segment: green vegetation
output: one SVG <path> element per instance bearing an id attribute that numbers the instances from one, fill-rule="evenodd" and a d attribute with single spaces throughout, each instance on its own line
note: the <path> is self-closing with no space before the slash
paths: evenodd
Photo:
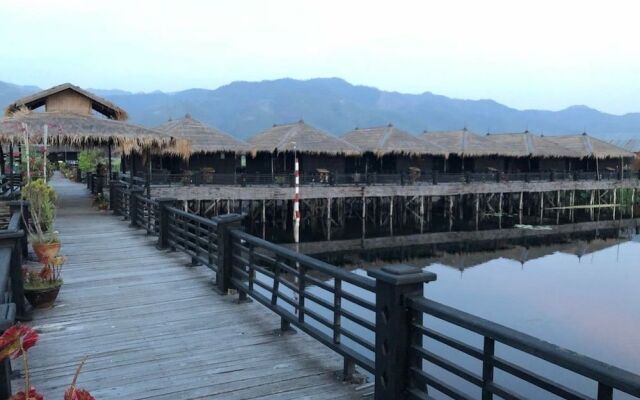
<path id="1" fill-rule="evenodd" d="M 29 208 L 30 222 L 27 226 L 32 243 L 58 243 L 59 239 L 57 233 L 53 232 L 53 224 L 55 216 L 56 202 L 57 197 L 54 189 L 50 186 L 42 179 L 37 179 L 25 185 L 22 191 L 22 197 L 29 202 Z"/>
<path id="2" fill-rule="evenodd" d="M 83 150 L 79 153 L 78 158 L 78 166 L 82 172 L 94 172 L 98 164 L 102 163 L 103 165 L 105 162 L 105 158 L 101 150 L 95 149 L 89 149 L 87 150 Z"/>

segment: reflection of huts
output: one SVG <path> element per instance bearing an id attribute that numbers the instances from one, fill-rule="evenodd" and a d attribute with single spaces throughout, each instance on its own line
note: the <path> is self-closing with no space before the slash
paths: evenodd
<path id="1" fill-rule="evenodd" d="M 440 144 L 428 143 L 413 135 L 389 124 L 388 126 L 368 128 L 357 128 L 343 136 L 344 140 L 359 148 L 364 156 L 356 162 L 351 169 L 355 172 L 364 173 L 401 173 L 417 171 L 430 171 L 436 169 L 443 164 L 448 153 Z"/>
<path id="2" fill-rule="evenodd" d="M 475 172 L 502 171 L 505 169 L 505 157 L 511 155 L 515 155 L 513 150 L 508 147 L 492 141 L 483 136 L 480 136 L 464 128 L 465 129 L 452 131 L 424 132 L 420 137 L 429 144 L 441 146 L 450 154 L 441 171 L 450 172 L 475 171 Z"/>
<path id="3" fill-rule="evenodd" d="M 6 108 L 5 117 L 0 123 L 0 141 L 11 144 L 24 142 L 25 132 L 29 135 L 29 143 L 42 143 L 44 139 L 45 125 L 48 135 L 47 142 L 52 145 L 68 145 L 77 148 L 88 146 L 103 146 L 109 149 L 114 146 L 121 149 L 124 154 L 141 153 L 145 150 L 155 151 L 163 149 L 183 156 L 188 154 L 190 150 L 187 142 L 177 141 L 170 136 L 157 131 L 126 123 L 127 113 L 116 105 L 76 86 L 66 83 L 17 100 Z M 44 107 L 44 112 L 33 112 L 42 107 Z"/>
<path id="4" fill-rule="evenodd" d="M 244 166 L 244 156 L 249 150 L 249 145 L 245 142 L 237 139 L 228 134 L 207 125 L 193 118 L 188 114 L 183 118 L 169 121 L 157 127 L 156 129 L 173 137 L 191 141 L 191 155 L 188 160 L 184 160 L 171 154 L 165 155 L 154 162 L 154 167 L 178 174 L 183 168 L 192 171 L 204 171 L 222 174 L 232 174 Z"/>
<path id="5" fill-rule="evenodd" d="M 247 161 L 246 172 L 251 173 L 265 173 L 269 174 L 292 173 L 294 169 L 294 152 L 297 153 L 301 174 L 332 173 L 345 173 L 346 158 L 361 154 L 358 148 L 342 140 L 308 124 L 302 121 L 283 125 L 275 125 L 271 128 L 249 139 L 249 143 L 253 157 Z"/>
<path id="6" fill-rule="evenodd" d="M 510 157 L 505 158 L 505 171 L 510 172 L 530 172 L 555 170 L 562 171 L 568 171 L 573 169 L 573 163 L 580 159 L 581 155 L 575 151 L 558 144 L 538 135 L 537 136 L 527 131 L 520 133 L 487 134 L 486 138 L 495 144 L 511 150 Z"/>
<path id="7" fill-rule="evenodd" d="M 619 170 L 621 166 L 626 169 L 633 160 L 635 156 L 635 154 L 613 144 L 595 138 L 585 133 L 579 135 L 547 136 L 544 139 L 556 145 L 569 149 L 578 154 L 580 158 L 574 167 L 575 170 L 594 171 L 614 171 Z"/>

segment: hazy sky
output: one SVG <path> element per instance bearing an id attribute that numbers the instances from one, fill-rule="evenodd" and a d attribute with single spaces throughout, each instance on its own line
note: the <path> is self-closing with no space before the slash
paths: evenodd
<path id="1" fill-rule="evenodd" d="M 350 82 L 410 93 L 432 92 L 459 98 L 491 98 L 516 108 L 560 109 L 573 104 L 584 104 L 613 113 L 640 111 L 640 3 L 636 1 L 440 1 L 355 1 L 253 0 L 203 1 L 190 0 L 168 1 L 30 1 L 0 0 L 0 37 L 0 80 L 46 87 L 69 81 L 84 87 L 119 88 L 136 91 L 166 90 L 173 91 L 194 87 L 215 88 L 235 80 L 257 80 L 283 78 L 342 77 Z"/>

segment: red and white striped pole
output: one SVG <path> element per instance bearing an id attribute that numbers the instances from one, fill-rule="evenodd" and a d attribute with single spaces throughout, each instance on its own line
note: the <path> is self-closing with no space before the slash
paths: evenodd
<path id="1" fill-rule="evenodd" d="M 295 189 L 293 201 L 294 219 L 294 243 L 299 243 L 300 218 L 299 197 L 299 163 L 297 158 L 296 147 L 294 143 L 294 183 Z"/>

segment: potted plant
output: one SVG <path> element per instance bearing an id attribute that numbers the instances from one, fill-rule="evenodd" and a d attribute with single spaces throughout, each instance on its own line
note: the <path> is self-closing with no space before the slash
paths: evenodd
<path id="1" fill-rule="evenodd" d="M 24 292 L 25 296 L 31 305 L 35 308 L 48 308 L 53 305 L 57 297 L 63 282 L 61 275 L 61 270 L 65 260 L 63 256 L 56 256 L 48 260 L 39 271 L 33 271 L 25 270 L 24 283 Z"/>
<path id="2" fill-rule="evenodd" d="M 23 195 L 23 199 L 29 202 L 28 208 L 30 221 L 25 221 L 25 225 L 28 231 L 31 244 L 40 262 L 45 263 L 57 254 L 60 248 L 60 241 L 57 232 L 53 231 L 53 224 L 55 216 L 55 210 L 56 192 L 42 179 L 37 179 L 26 184 L 22 191 Z"/>
<path id="3" fill-rule="evenodd" d="M 99 193 L 94 197 L 93 204 L 94 206 L 100 210 L 103 211 L 107 210 L 109 206 L 109 203 L 105 196 L 101 193 Z"/>
<path id="4" fill-rule="evenodd" d="M 44 396 L 38 392 L 30 383 L 30 373 L 27 353 L 30 348 L 36 345 L 39 339 L 38 333 L 32 328 L 28 326 L 18 324 L 10 327 L 0 336 L 0 360 L 9 357 L 15 359 L 21 356 L 23 364 L 24 390 L 20 391 L 9 398 L 9 400 L 43 400 Z M 71 384 L 65 391 L 63 396 L 63 400 L 96 400 L 87 390 L 77 387 L 77 381 L 81 370 L 86 361 L 87 357 L 85 357 L 77 368 Z"/>

